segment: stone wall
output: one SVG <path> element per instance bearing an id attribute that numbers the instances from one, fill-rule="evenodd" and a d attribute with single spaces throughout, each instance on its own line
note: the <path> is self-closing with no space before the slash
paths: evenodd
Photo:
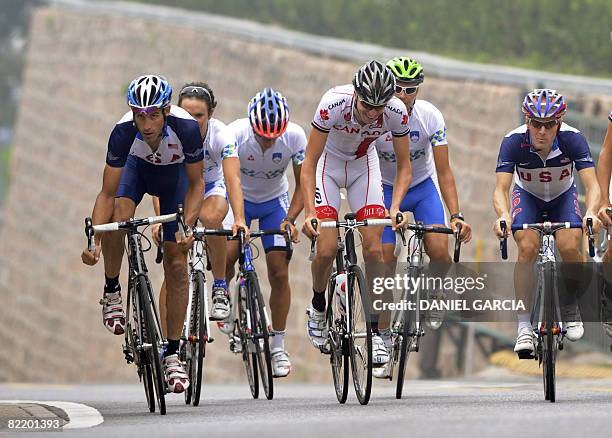
<path id="1" fill-rule="evenodd" d="M 102 263 L 92 269 L 81 264 L 80 253 L 85 244 L 82 219 L 89 214 L 100 187 L 108 134 L 126 109 L 124 91 L 130 80 L 143 73 L 165 74 L 176 89 L 191 80 L 204 80 L 212 85 L 220 103 L 215 116 L 226 122 L 245 115 L 247 100 L 264 86 L 272 86 L 286 94 L 292 111 L 292 119 L 307 129 L 321 94 L 333 85 L 349 82 L 358 65 L 268 44 L 259 44 L 194 27 L 101 14 L 91 15 L 60 8 L 42 8 L 33 15 L 11 172 L 13 180 L 3 210 L 3 224 L 0 230 L 0 319 L 3 328 L 0 332 L 0 381 L 80 382 L 134 379 L 136 370 L 125 365 L 121 351 L 122 338 L 110 335 L 102 326 L 99 301 L 103 279 Z M 491 204 L 496 156 L 501 137 L 516 125 L 520 90 L 516 88 L 427 78 L 421 95 L 439 107 L 446 117 L 451 153 L 463 211 L 475 228 L 475 241 L 463 250 L 463 259 L 495 260 L 497 244 L 489 232 L 494 218 Z M 287 345 L 294 365 L 293 378 L 314 381 L 329 380 L 328 361 L 311 348 L 305 336 L 305 308 L 310 295 L 309 265 L 306 260 L 307 244 L 302 242 L 291 265 L 292 307 L 289 317 Z M 222 335 L 218 335 L 206 358 L 208 380 L 221 381 L 244 380 L 241 361 L 228 352 Z M 161 283 L 161 271 L 148 257 L 154 285 Z M 267 284 L 262 258 L 257 261 L 262 284 Z M 152 211 L 146 199 L 137 214 L 147 215 Z"/>

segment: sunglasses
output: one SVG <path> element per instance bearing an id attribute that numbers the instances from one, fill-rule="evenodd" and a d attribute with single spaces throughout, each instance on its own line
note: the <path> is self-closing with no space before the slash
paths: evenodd
<path id="1" fill-rule="evenodd" d="M 395 88 L 395 92 L 396 94 L 400 94 L 403 92 L 402 91 L 407 95 L 413 94 L 414 93 L 418 90 L 418 86 L 408 87 L 403 87 L 399 85 L 396 85 Z"/>
<path id="2" fill-rule="evenodd" d="M 553 120 L 545 122 L 542 122 L 534 119 L 530 119 L 529 122 L 533 128 L 540 130 L 543 126 L 546 130 L 548 130 L 552 129 L 558 125 L 558 120 Z"/>
<path id="3" fill-rule="evenodd" d="M 211 97 L 209 92 L 206 88 L 197 86 L 188 86 L 184 88 L 180 91 L 180 96 L 186 96 L 190 97 L 197 96 L 208 96 L 209 100 Z"/>
<path id="4" fill-rule="evenodd" d="M 162 109 L 156 106 L 145 107 L 141 107 L 131 106 L 131 108 L 134 114 L 143 114 L 150 115 L 155 113 L 161 110 Z"/>
<path id="5" fill-rule="evenodd" d="M 376 105 L 371 105 L 360 99 L 359 100 L 359 101 L 362 105 L 366 111 L 377 110 L 383 109 L 386 105 L 380 105 L 374 106 Z"/>

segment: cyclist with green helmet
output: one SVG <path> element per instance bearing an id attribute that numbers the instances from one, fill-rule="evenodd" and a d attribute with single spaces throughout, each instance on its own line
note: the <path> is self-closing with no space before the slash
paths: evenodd
<path id="1" fill-rule="evenodd" d="M 445 122 L 441 112 L 432 104 L 425 100 L 417 99 L 419 88 L 424 80 L 423 68 L 417 61 L 408 57 L 397 57 L 386 62 L 396 78 L 395 94 L 406 106 L 410 115 L 410 156 L 413 178 L 410 186 L 400 206 L 400 211 L 411 211 L 415 219 L 429 225 L 443 225 L 447 224 L 442 198 L 450 214 L 450 225 L 454 230 L 458 223 L 462 223 L 461 240 L 466 243 L 471 237 L 471 227 L 465 222 L 460 210 L 454 175 L 450 166 Z M 393 193 L 393 183 L 396 173 L 396 157 L 393 150 L 391 132 L 375 140 L 382 176 L 385 204 L 388 209 Z M 428 233 L 424 238 L 426 251 L 431 261 L 441 263 L 441 268 L 452 262 L 448 249 L 448 238 L 446 234 Z M 384 260 L 390 272 L 394 272 L 397 260 L 394 254 L 396 234 L 389 228 L 385 228 L 382 236 Z M 438 312 L 430 312 L 426 323 L 435 330 L 441 325 L 443 315 Z"/>

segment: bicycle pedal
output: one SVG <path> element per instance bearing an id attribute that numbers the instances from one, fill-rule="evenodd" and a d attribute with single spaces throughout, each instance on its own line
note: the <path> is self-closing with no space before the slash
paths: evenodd
<path id="1" fill-rule="evenodd" d="M 520 350 L 522 351 L 518 351 L 517 354 L 519 359 L 535 359 L 535 355 L 533 351 L 527 350 Z"/>

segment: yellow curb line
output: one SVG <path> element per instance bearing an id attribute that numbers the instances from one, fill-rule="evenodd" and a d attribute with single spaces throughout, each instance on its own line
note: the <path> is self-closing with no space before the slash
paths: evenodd
<path id="1" fill-rule="evenodd" d="M 612 367 L 603 365 L 595 365 L 573 364 L 566 361 L 557 359 L 555 371 L 556 375 L 560 377 L 577 378 L 589 378 L 608 379 L 612 378 Z M 518 359 L 516 353 L 508 351 L 499 351 L 490 356 L 489 360 L 490 364 L 503 367 L 519 374 L 536 375 L 541 376 L 543 371 L 536 360 Z"/>

